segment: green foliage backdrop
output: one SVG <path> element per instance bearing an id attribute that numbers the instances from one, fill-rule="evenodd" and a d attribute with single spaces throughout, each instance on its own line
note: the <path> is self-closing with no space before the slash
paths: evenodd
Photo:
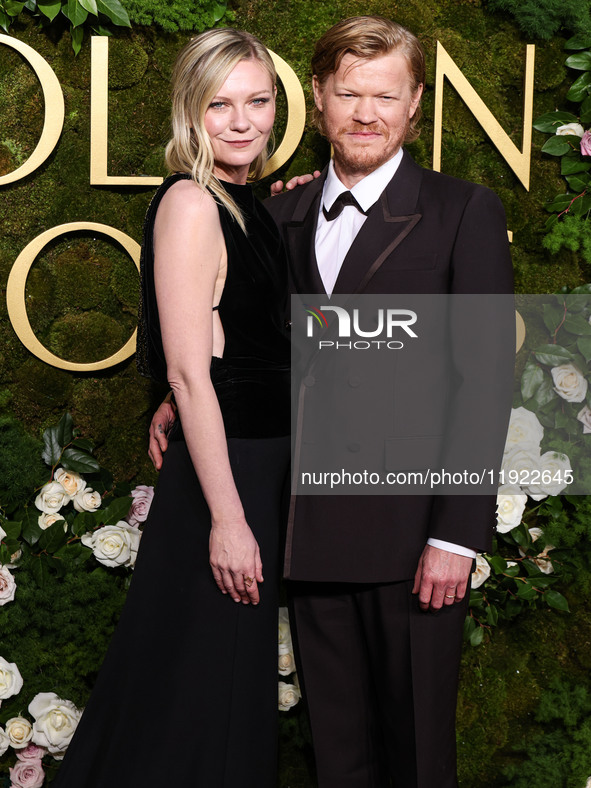
<path id="1" fill-rule="evenodd" d="M 582 559 L 580 573 L 566 593 L 572 612 L 569 616 L 550 611 L 525 616 L 516 624 L 495 634 L 491 645 L 466 653 L 459 713 L 460 768 L 463 787 L 582 788 L 591 771 L 588 680 L 591 619 L 580 590 L 589 587 L 589 562 Z M 419 163 L 430 167 L 432 152 L 433 87 L 436 43 L 439 39 L 517 145 L 521 147 L 522 87 L 526 38 L 510 13 L 493 12 L 478 0 L 333 0 L 236 0 L 228 4 L 234 25 L 255 33 L 296 70 L 311 106 L 309 60 L 314 41 L 327 27 L 347 15 L 376 13 L 395 18 L 418 34 L 425 43 L 429 65 L 422 136 L 411 148 Z M 70 221 L 94 221 L 112 225 L 139 241 L 144 213 L 154 189 L 145 187 L 93 187 L 89 186 L 90 49 L 87 37 L 76 57 L 67 28 L 46 33 L 29 14 L 14 20 L 9 32 L 42 54 L 57 74 L 66 100 L 66 121 L 60 142 L 47 162 L 32 175 L 1 190 L 0 281 L 3 290 L 15 259 L 28 242 L 48 228 Z M 155 478 L 146 456 L 148 419 L 161 393 L 137 374 L 132 360 L 102 374 L 73 374 L 43 364 L 23 347 L 9 325 L 4 297 L 0 302 L 0 435 L 14 417 L 36 438 L 68 408 L 81 432 L 97 444 L 97 456 L 119 479 L 150 484 Z M 72 361 L 93 361 L 117 350 L 134 329 L 138 281 L 133 263 L 109 240 L 80 234 L 63 237 L 43 250 L 26 283 L 28 313 L 38 338 L 52 351 Z M 519 292 L 550 292 L 565 285 L 571 288 L 590 280 L 591 268 L 567 248 L 553 255 L 542 247 L 546 202 L 565 187 L 557 163 L 539 152 L 546 136 L 534 131 L 530 192 L 525 191 L 452 88 L 445 85 L 442 171 L 493 187 L 503 200 L 513 238 L 513 258 Z M 168 133 L 168 80 L 175 55 L 191 34 L 170 28 L 155 13 L 161 4 L 126 2 L 131 18 L 150 25 L 116 29 L 110 40 L 109 101 L 109 174 L 120 175 L 164 175 L 162 152 Z M 36 77 L 24 59 L 4 45 L 0 49 L 0 174 L 10 172 L 25 160 L 36 145 L 43 124 L 43 100 Z M 534 117 L 563 106 L 571 80 L 564 65 L 564 36 L 536 42 Z M 328 145 L 308 126 L 297 153 L 278 175 L 284 177 L 323 166 L 328 158 Z M 291 739 L 283 741 L 284 784 L 299 788 L 311 785 L 310 769 Z M 15 464 L 26 464 L 27 438 L 10 449 Z M 33 610 L 43 603 L 23 586 L 22 604 Z M 579 522 L 588 522 L 591 506 L 582 502 L 578 510 Z M 83 599 L 81 589 L 66 589 L 64 598 Z M 285 97 L 280 97 L 279 132 L 285 121 Z M 110 619 L 112 607 L 107 599 L 105 620 Z"/>

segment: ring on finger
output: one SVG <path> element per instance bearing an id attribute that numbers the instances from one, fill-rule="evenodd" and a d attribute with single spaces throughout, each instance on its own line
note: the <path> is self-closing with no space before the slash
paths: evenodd
<path id="1" fill-rule="evenodd" d="M 252 577 L 243 575 L 244 582 L 246 586 L 251 587 L 254 581 L 254 580 Z"/>

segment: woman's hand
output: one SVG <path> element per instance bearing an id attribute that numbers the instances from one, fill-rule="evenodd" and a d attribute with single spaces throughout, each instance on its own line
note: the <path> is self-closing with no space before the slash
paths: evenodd
<path id="1" fill-rule="evenodd" d="M 209 543 L 210 563 L 215 581 L 222 593 L 228 593 L 235 602 L 251 603 L 255 605 L 259 603 L 258 583 L 263 582 L 262 567 L 259 546 L 250 528 L 245 521 L 226 524 L 212 524 Z"/>

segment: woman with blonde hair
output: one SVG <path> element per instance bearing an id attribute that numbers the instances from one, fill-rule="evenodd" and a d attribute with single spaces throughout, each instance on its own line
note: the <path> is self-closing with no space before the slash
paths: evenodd
<path id="1" fill-rule="evenodd" d="M 144 234 L 138 361 L 141 371 L 170 384 L 179 412 L 143 537 L 128 598 L 97 683 L 55 784 L 59 788 L 154 788 L 189 785 L 199 788 L 274 788 L 276 782 L 277 668 L 277 597 L 282 492 L 289 462 L 289 344 L 282 325 L 287 288 L 285 263 L 277 228 L 246 182 L 261 176 L 275 114 L 275 70 L 268 52 L 256 38 L 244 32 L 220 28 L 195 37 L 180 53 L 173 74 L 172 121 L 173 135 L 165 154 L 172 174 L 158 190 L 147 213 Z"/>

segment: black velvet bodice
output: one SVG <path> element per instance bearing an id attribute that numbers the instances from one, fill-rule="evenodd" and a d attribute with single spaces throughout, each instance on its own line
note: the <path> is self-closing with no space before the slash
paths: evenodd
<path id="1" fill-rule="evenodd" d="M 288 434 L 290 427 L 290 345 L 283 326 L 287 293 L 287 267 L 279 233 L 273 221 L 261 203 L 255 199 L 250 186 L 220 182 L 244 213 L 247 235 L 221 204 L 218 208 L 227 252 L 227 275 L 219 305 L 219 314 L 225 337 L 223 358 L 212 357 L 211 376 L 221 409 L 227 437 L 274 437 Z M 142 251 L 141 282 L 142 292 L 139 317 L 137 362 L 140 372 L 163 382 L 166 378 L 166 363 L 163 352 L 154 283 L 153 230 L 157 208 L 167 189 L 181 178 L 190 178 L 185 174 L 176 174 L 166 179 L 152 200 L 146 218 Z M 171 440 L 183 436 L 177 427 Z"/>

